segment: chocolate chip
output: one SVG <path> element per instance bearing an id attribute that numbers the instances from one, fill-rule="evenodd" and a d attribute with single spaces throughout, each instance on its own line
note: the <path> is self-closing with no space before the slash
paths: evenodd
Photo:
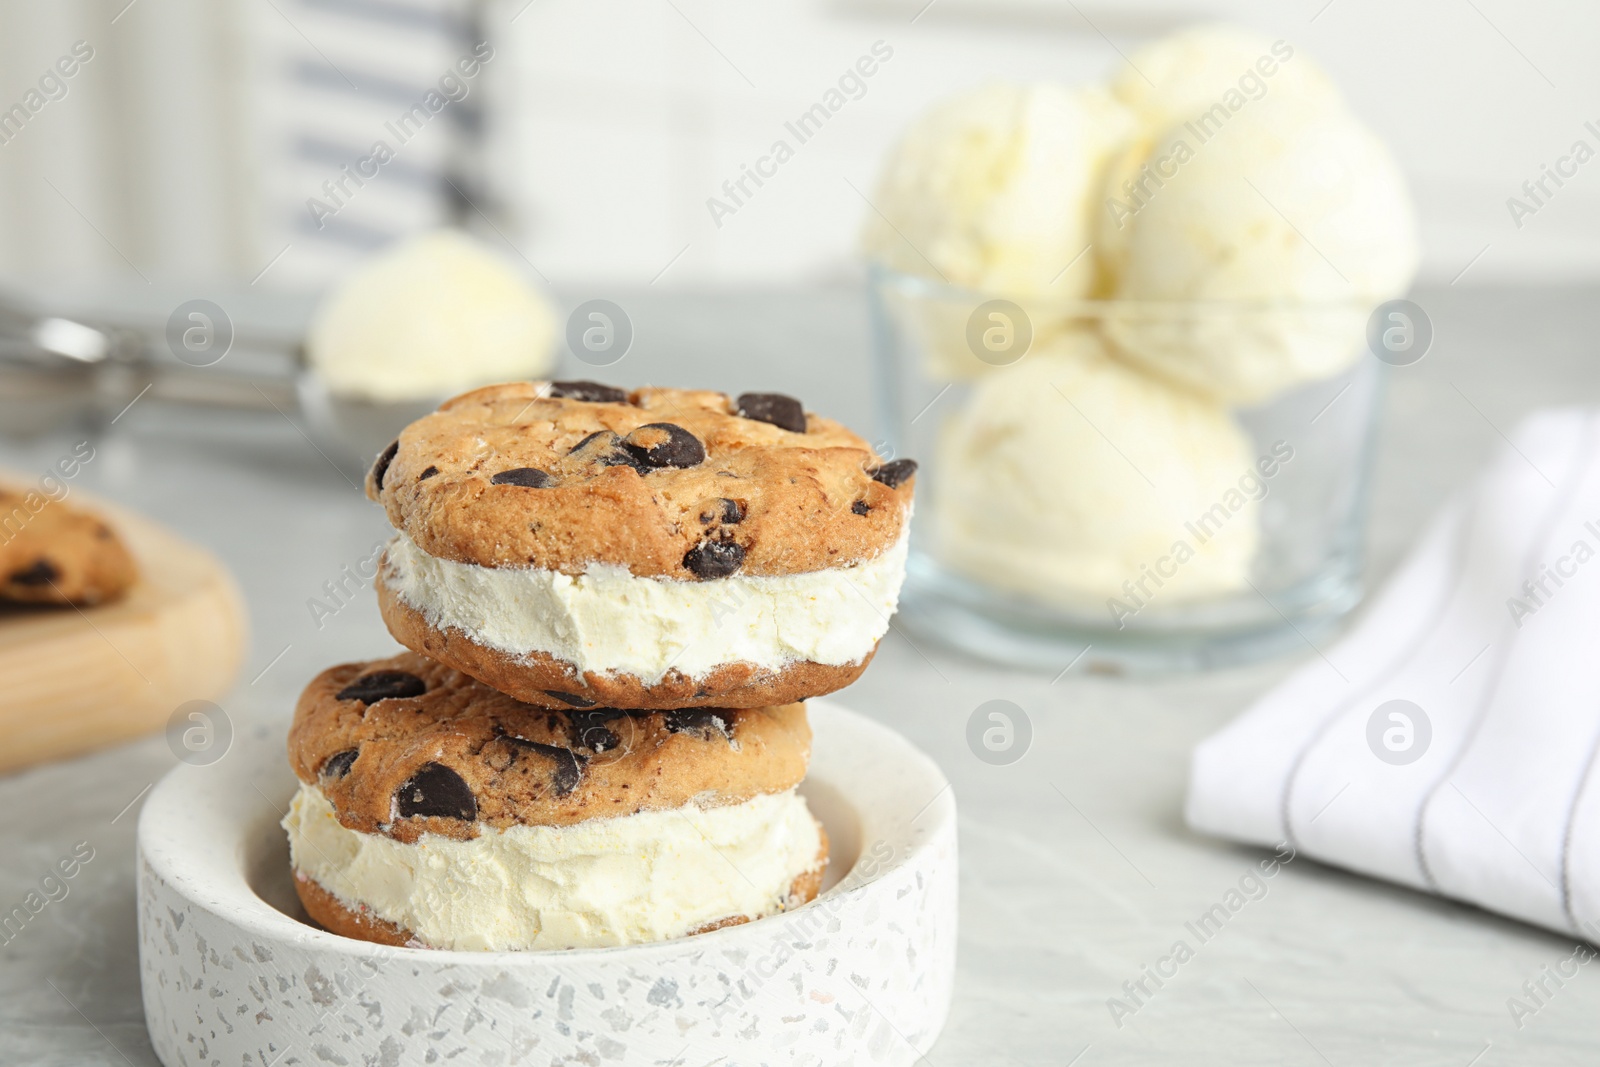
<path id="1" fill-rule="evenodd" d="M 573 792 L 581 781 L 583 772 L 583 766 L 580 755 L 572 750 L 550 746 L 538 746 L 543 754 L 552 759 L 555 764 L 552 779 L 555 795 L 566 796 Z"/>
<path id="2" fill-rule="evenodd" d="M 858 516 L 866 516 L 872 508 L 863 500 L 855 500 L 851 506 L 851 511 Z"/>
<path id="3" fill-rule="evenodd" d="M 714 579 L 728 577 L 739 570 L 745 558 L 745 549 L 737 543 L 729 541 L 706 541 L 692 549 L 684 556 L 683 565 L 700 579 Z"/>
<path id="4" fill-rule="evenodd" d="M 607 429 L 589 434 L 570 450 L 569 455 L 576 455 L 580 452 L 585 452 L 584 458 L 605 466 L 629 466 L 642 475 L 647 468 L 637 454 L 626 445 L 622 437 Z"/>
<path id="5" fill-rule="evenodd" d="M 497 485 L 510 485 L 531 488 L 546 488 L 555 481 L 550 474 L 537 468 L 526 467 L 512 469 L 500 472 L 491 477 L 491 483 Z"/>
<path id="6" fill-rule="evenodd" d="M 469 786 L 457 772 L 440 763 L 431 762 L 424 765 L 403 784 L 396 793 L 396 807 L 399 817 L 443 817 L 467 821 L 476 820 L 477 804 Z"/>
<path id="7" fill-rule="evenodd" d="M 799 401 L 783 394 L 771 393 L 745 393 L 737 397 L 736 411 L 742 417 L 770 424 L 791 432 L 804 433 L 807 429 L 807 421 L 803 407 Z"/>
<path id="8" fill-rule="evenodd" d="M 870 477 L 892 489 L 897 488 L 911 477 L 919 467 L 915 460 L 908 459 L 898 459 L 868 471 Z"/>
<path id="9" fill-rule="evenodd" d="M 577 708 L 593 708 L 597 702 L 593 700 L 577 695 L 561 691 L 551 690 L 545 690 L 546 694 Z"/>
<path id="10" fill-rule="evenodd" d="M 668 732 L 689 734 L 703 741 L 709 741 L 716 735 L 730 742 L 734 739 L 724 713 L 718 711 L 695 709 L 667 711 L 663 713 L 664 723 Z"/>
<path id="11" fill-rule="evenodd" d="M 556 796 L 566 796 L 573 792 L 581 780 L 587 758 L 569 749 L 536 742 L 508 733 L 503 733 L 504 739 L 550 760 L 555 764 L 552 776 L 553 789 Z"/>
<path id="12" fill-rule="evenodd" d="M 359 700 L 368 705 L 385 699 L 401 699 L 419 696 L 426 692 L 426 683 L 419 677 L 407 672 L 387 670 L 374 672 L 359 677 L 336 694 L 337 700 Z"/>
<path id="13" fill-rule="evenodd" d="M 625 447 L 645 466 L 652 469 L 667 468 L 690 468 L 702 463 L 706 457 L 704 446 L 692 433 L 673 423 L 653 423 L 638 427 L 623 439 Z"/>
<path id="14" fill-rule="evenodd" d="M 424 480 L 436 476 L 439 472 L 437 466 L 430 465 L 420 474 L 418 480 Z"/>
<path id="15" fill-rule="evenodd" d="M 736 500 L 725 498 L 718 498 L 703 506 L 699 515 L 700 522 L 705 526 L 719 521 L 724 524 L 738 524 L 744 519 L 746 511 L 743 505 Z"/>
<path id="16" fill-rule="evenodd" d="M 551 382 L 550 397 L 572 399 L 587 402 L 626 403 L 628 399 L 627 393 L 622 389 L 589 381 L 569 381 Z"/>
<path id="17" fill-rule="evenodd" d="M 336 753 L 328 758 L 322 765 L 319 771 L 319 776 L 325 778 L 342 779 L 348 774 L 359 753 L 358 749 L 351 749 Z"/>
<path id="18" fill-rule="evenodd" d="M 398 452 L 399 444 L 397 438 L 378 456 L 372 468 L 371 475 L 376 491 L 382 491 L 384 484 L 384 479 L 388 469 Z"/>
<path id="19" fill-rule="evenodd" d="M 599 754 L 620 747 L 620 739 L 605 724 L 610 721 L 625 716 L 627 712 L 614 708 L 598 708 L 589 710 L 575 710 L 567 713 L 571 724 L 571 740 L 575 748 L 586 749 Z"/>
<path id="20" fill-rule="evenodd" d="M 57 567 L 48 560 L 41 558 L 27 567 L 12 572 L 8 579 L 9 583 L 21 586 L 40 586 L 54 583 L 61 577 Z"/>

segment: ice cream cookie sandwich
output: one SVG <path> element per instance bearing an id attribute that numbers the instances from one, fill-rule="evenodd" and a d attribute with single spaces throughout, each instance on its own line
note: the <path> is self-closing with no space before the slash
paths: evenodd
<path id="1" fill-rule="evenodd" d="M 796 789 L 806 771 L 811 735 L 802 704 L 749 709 L 698 709 L 632 712 L 600 707 L 559 711 L 527 705 L 421 655 L 404 653 L 391 659 L 333 667 L 314 679 L 299 701 L 288 741 L 290 763 L 301 784 L 285 819 L 298 894 L 313 920 L 334 933 L 380 943 L 460 950 L 556 949 L 634 944 L 678 937 L 774 914 L 814 898 L 828 854 L 826 837 Z"/>
<path id="2" fill-rule="evenodd" d="M 883 460 L 864 439 L 786 396 L 649 388 L 629 392 L 590 382 L 525 382 L 487 387 L 457 397 L 408 427 L 372 467 L 366 487 L 396 528 L 376 581 L 384 620 L 399 642 L 526 702 L 561 708 L 767 707 L 832 692 L 854 680 L 868 663 L 895 610 L 904 571 L 915 462 Z"/>

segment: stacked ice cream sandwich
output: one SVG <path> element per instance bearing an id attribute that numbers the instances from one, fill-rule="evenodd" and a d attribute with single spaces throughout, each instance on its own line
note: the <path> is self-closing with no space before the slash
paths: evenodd
<path id="1" fill-rule="evenodd" d="M 827 860 L 827 837 L 798 792 L 811 747 L 803 700 L 846 686 L 867 666 L 895 608 L 903 574 L 914 462 L 884 462 L 862 438 L 785 396 L 646 388 L 630 392 L 590 382 L 527 382 L 486 387 L 453 399 L 407 428 L 373 465 L 366 487 L 396 528 L 375 584 L 389 631 L 411 651 L 387 660 L 331 668 L 302 695 L 289 738 L 290 760 L 302 786 L 286 819 L 297 889 L 311 917 L 330 930 L 366 940 L 449 949 L 504 950 L 612 946 L 683 936 L 776 913 L 814 898 Z"/>

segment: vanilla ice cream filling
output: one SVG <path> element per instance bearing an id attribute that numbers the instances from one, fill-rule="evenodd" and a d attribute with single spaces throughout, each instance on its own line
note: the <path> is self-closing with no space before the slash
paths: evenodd
<path id="1" fill-rule="evenodd" d="M 479 836 L 468 841 L 424 833 L 414 845 L 344 827 L 322 791 L 303 783 L 282 823 L 288 833 L 293 867 L 353 909 L 365 906 L 373 915 L 408 930 L 428 948 L 492 951 L 599 947 L 649 942 L 686 935 L 728 917 L 759 918 L 785 909 L 797 877 L 820 867 L 821 834 L 802 797 L 792 790 L 721 807 L 685 807 L 556 826 L 479 827 Z"/>
<path id="2" fill-rule="evenodd" d="M 491 568 L 432 557 L 401 532 L 388 545 L 385 582 L 435 628 L 456 628 L 478 644 L 517 656 L 540 652 L 572 664 L 579 672 L 622 672 L 654 684 L 671 668 L 698 679 L 727 663 L 744 662 L 774 671 L 801 660 L 836 666 L 859 663 L 888 629 L 904 576 L 907 542 L 905 534 L 877 557 L 848 566 L 780 576 L 735 576 L 702 582 L 634 576 L 624 566 L 592 562 L 577 576 L 538 568 Z"/>

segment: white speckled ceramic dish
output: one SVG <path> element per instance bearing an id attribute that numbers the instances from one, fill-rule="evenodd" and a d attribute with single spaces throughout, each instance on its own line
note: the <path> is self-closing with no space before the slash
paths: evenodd
<path id="1" fill-rule="evenodd" d="M 280 743 L 239 744 L 222 760 L 207 767 L 178 766 L 146 800 L 138 830 L 138 914 L 143 995 L 151 1042 L 167 1066 L 220 1063 L 273 1067 L 297 1064 L 678 1064 L 911 1065 L 934 1044 L 949 1008 L 956 949 L 957 846 L 954 798 L 937 766 L 902 737 L 866 718 L 824 701 L 812 701 L 813 759 L 803 792 L 832 839 L 829 878 L 817 900 L 793 912 L 684 939 L 642 946 L 554 952 L 478 953 L 389 948 L 332 935 L 308 924 L 291 887 L 285 836 L 277 824 L 296 785 Z"/>

